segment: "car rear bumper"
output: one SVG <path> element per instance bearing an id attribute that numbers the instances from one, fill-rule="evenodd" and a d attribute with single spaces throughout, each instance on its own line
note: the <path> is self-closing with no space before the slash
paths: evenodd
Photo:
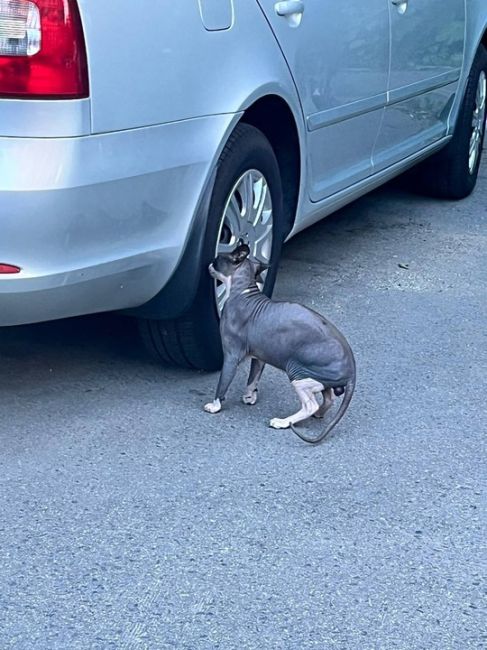
<path id="1" fill-rule="evenodd" d="M 13 325 L 117 309 L 131 308 L 145 303 L 158 294 L 177 269 L 192 227 L 196 211 L 227 133 L 238 116 L 226 114 L 140 129 L 79 138 L 0 138 L 0 262 L 21 266 L 22 272 L 14 276 L 0 276 L 0 325 Z"/>

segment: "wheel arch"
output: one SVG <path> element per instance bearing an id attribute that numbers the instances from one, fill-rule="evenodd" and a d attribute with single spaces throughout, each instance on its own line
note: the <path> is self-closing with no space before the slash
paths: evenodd
<path id="1" fill-rule="evenodd" d="M 143 318 L 166 319 L 176 319 L 187 310 L 195 296 L 196 288 L 194 277 L 198 276 L 201 266 L 203 243 L 206 230 L 209 206 L 218 168 L 218 160 L 238 124 L 242 122 L 253 126 L 263 132 L 270 142 L 276 155 L 284 189 L 285 236 L 287 237 L 293 228 L 303 186 L 302 179 L 305 173 L 304 134 L 304 122 L 298 100 L 290 92 L 291 98 L 287 99 L 277 92 L 276 84 L 268 84 L 255 91 L 245 99 L 241 98 L 233 112 L 235 118 L 221 140 L 220 145 L 215 151 L 210 173 L 195 210 L 195 214 L 181 258 L 177 268 L 166 285 L 148 302 L 138 307 L 125 311 L 125 313 Z M 282 138 L 282 128 L 291 136 L 287 138 Z"/>
<path id="2" fill-rule="evenodd" d="M 303 169 L 302 164 L 303 159 L 300 133 L 295 116 L 287 101 L 277 94 L 270 94 L 259 98 L 245 109 L 240 121 L 258 128 L 268 139 L 275 153 L 279 166 L 282 181 L 286 236 L 293 228 L 298 207 Z"/>
<path id="3" fill-rule="evenodd" d="M 485 15 L 485 10 L 481 10 L 484 16 L 480 16 L 480 7 L 482 0 L 470 0 L 471 4 L 467 7 L 466 26 L 465 36 L 466 37 L 462 70 L 455 98 L 452 105 L 449 118 L 447 135 L 453 135 L 458 117 L 465 96 L 470 70 L 480 46 L 487 48 L 487 15 Z"/>

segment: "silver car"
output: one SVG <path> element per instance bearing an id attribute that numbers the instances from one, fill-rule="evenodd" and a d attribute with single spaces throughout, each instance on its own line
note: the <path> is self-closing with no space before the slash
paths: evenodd
<path id="1" fill-rule="evenodd" d="M 473 191 L 478 173 L 486 121 L 487 69 L 487 3 L 483 0 L 239 0 L 116 0 L 0 0 L 0 325 L 7 326 L 110 310 L 124 310 L 138 318 L 147 345 L 166 362 L 209 370 L 220 366 L 219 315 L 225 296 L 205 270 L 217 251 L 231 251 L 240 239 L 248 242 L 256 259 L 272 264 L 263 289 L 272 291 L 282 243 L 297 232 L 416 164 L 415 182 L 432 195 L 459 200 Z"/>

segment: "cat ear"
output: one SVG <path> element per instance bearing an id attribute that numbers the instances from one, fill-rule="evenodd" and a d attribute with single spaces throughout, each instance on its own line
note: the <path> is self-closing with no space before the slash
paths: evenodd
<path id="1" fill-rule="evenodd" d="M 232 261 L 236 264 L 240 264 L 246 259 L 247 259 L 250 253 L 250 249 L 248 245 L 242 242 L 244 241 L 239 239 L 239 246 L 231 253 L 231 257 Z"/>

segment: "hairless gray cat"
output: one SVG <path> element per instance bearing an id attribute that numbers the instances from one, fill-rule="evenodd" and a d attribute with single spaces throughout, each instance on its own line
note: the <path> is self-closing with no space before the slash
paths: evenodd
<path id="1" fill-rule="evenodd" d="M 273 301 L 262 293 L 257 284 L 257 280 L 264 269 L 260 264 L 249 259 L 250 248 L 245 244 L 240 244 L 233 253 L 219 255 L 209 267 L 210 275 L 225 284 L 227 299 L 222 312 L 220 327 L 224 357 L 224 361 L 214 401 L 205 405 L 205 410 L 210 413 L 216 413 L 220 411 L 228 389 L 235 375 L 238 366 L 247 356 L 252 358 L 250 372 L 243 402 L 252 406 L 257 400 L 257 385 L 266 363 L 286 372 L 301 402 L 301 409 L 295 414 L 285 418 L 275 418 L 270 421 L 270 426 L 278 429 L 290 427 L 304 441 L 313 444 L 321 442 L 342 418 L 349 405 L 354 391 L 356 372 L 354 356 L 347 341 L 337 328 L 321 315 L 297 303 Z M 335 395 L 343 395 L 338 411 L 324 431 L 314 438 L 310 438 L 293 426 L 311 416 L 322 417 L 331 406 Z M 319 392 L 324 396 L 321 406 L 317 399 Z"/>

